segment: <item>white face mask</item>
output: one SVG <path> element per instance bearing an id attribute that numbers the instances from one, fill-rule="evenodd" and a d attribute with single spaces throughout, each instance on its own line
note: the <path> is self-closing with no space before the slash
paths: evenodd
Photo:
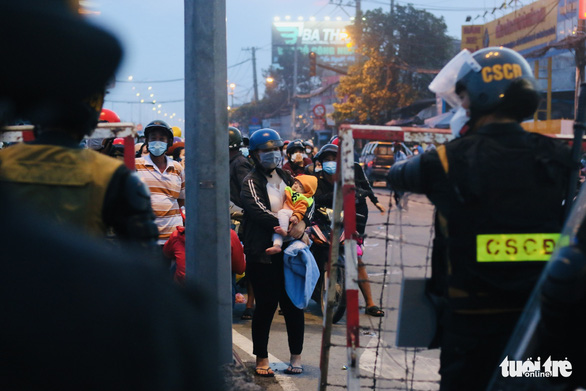
<path id="1" fill-rule="evenodd" d="M 450 121 L 450 127 L 452 135 L 456 138 L 461 136 L 460 132 L 468 122 L 470 119 L 467 114 L 466 109 L 460 106 L 455 113 Z"/>
<path id="2" fill-rule="evenodd" d="M 303 161 L 303 157 L 301 153 L 300 152 L 296 152 L 291 155 L 291 161 L 297 163 L 301 163 Z"/>

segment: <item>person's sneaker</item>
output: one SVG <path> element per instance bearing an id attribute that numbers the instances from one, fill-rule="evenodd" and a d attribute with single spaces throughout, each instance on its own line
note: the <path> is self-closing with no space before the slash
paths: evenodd
<path id="1" fill-rule="evenodd" d="M 251 320 L 253 316 L 254 310 L 253 308 L 246 308 L 241 317 L 242 320 Z"/>

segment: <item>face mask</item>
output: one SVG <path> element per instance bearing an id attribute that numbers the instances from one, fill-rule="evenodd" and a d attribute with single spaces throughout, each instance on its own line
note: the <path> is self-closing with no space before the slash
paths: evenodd
<path id="1" fill-rule="evenodd" d="M 261 164 L 265 169 L 270 170 L 271 170 L 278 166 L 282 159 L 282 156 L 280 151 L 273 151 L 269 152 L 263 152 L 259 153 L 259 159 Z"/>
<path id="2" fill-rule="evenodd" d="M 327 161 L 322 163 L 323 169 L 323 171 L 330 175 L 333 175 L 336 171 L 336 167 L 337 163 L 334 161 Z"/>
<path id="3" fill-rule="evenodd" d="M 299 163 L 303 161 L 303 157 L 301 153 L 299 152 L 295 152 L 291 157 L 291 161 L 297 163 Z"/>
<path id="4" fill-rule="evenodd" d="M 306 150 L 306 154 L 311 154 L 312 150 L 311 148 L 307 148 Z"/>
<path id="5" fill-rule="evenodd" d="M 149 142 L 148 147 L 149 152 L 153 155 L 153 156 L 158 157 L 162 155 L 167 151 L 168 145 L 166 142 L 158 141 Z"/>
<path id="6" fill-rule="evenodd" d="M 245 147 L 241 148 L 240 150 L 243 156 L 248 157 L 249 155 L 249 149 Z"/>
<path id="7" fill-rule="evenodd" d="M 461 136 L 460 133 L 461 131 L 470 119 L 467 115 L 466 111 L 463 107 L 459 107 L 455 113 L 450 121 L 450 127 L 452 135 L 456 138 Z"/>

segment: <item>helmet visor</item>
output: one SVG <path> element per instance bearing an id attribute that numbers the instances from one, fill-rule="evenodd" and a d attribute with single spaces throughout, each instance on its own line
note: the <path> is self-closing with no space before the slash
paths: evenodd
<path id="1" fill-rule="evenodd" d="M 456 84 L 459 78 L 467 74 L 471 71 L 478 72 L 481 70 L 480 64 L 475 60 L 470 52 L 466 48 L 457 55 L 446 65 L 442 69 L 429 85 L 429 89 L 447 102 L 451 106 L 455 108 L 459 107 L 462 103 L 460 98 L 456 92 Z"/>

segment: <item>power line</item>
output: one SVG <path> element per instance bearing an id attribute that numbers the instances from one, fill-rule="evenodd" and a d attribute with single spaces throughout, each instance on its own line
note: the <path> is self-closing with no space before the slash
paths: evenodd
<path id="1" fill-rule="evenodd" d="M 249 58 L 245 60 L 233 65 L 227 67 L 228 69 L 241 65 L 250 61 L 252 60 Z"/>
<path id="2" fill-rule="evenodd" d="M 182 78 L 178 78 L 178 79 L 158 80 L 148 81 L 128 80 L 116 80 L 117 83 L 135 83 L 139 84 L 144 83 L 144 84 L 155 83 L 165 83 L 183 81 L 186 79 Z"/>
<path id="3" fill-rule="evenodd" d="M 175 103 L 184 102 L 185 100 L 186 99 L 168 100 L 158 100 L 154 103 L 151 101 L 139 102 L 141 101 L 134 101 L 114 100 L 107 100 L 109 99 L 105 100 L 108 102 L 117 103 L 139 104 L 149 105 L 153 105 L 165 103 Z"/>

